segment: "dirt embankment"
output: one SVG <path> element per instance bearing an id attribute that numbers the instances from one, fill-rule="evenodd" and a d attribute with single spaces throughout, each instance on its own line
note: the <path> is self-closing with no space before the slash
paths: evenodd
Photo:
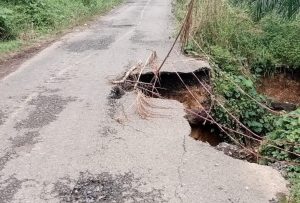
<path id="1" fill-rule="evenodd" d="M 216 124 L 209 122 L 208 116 L 211 112 L 212 108 L 212 104 L 210 94 L 207 92 L 212 92 L 209 69 L 204 68 L 191 72 L 182 73 L 180 72 L 160 72 L 159 79 L 155 80 L 156 76 L 153 72 L 144 73 L 140 75 L 139 81 L 137 86 L 146 96 L 158 98 L 176 100 L 184 105 L 186 112 L 186 118 L 191 126 L 191 132 L 190 136 L 197 140 L 208 143 L 212 146 L 230 156 L 252 162 L 257 162 L 257 156 L 249 151 L 253 150 L 256 151 L 258 142 L 252 142 L 247 144 L 251 149 L 248 151 L 247 149 L 234 144 L 224 137 Z M 300 77 L 293 75 L 285 75 L 281 74 L 276 76 L 263 78 L 259 87 L 259 91 L 270 99 L 273 110 L 283 110 L 290 111 L 295 109 L 300 103 Z M 123 89 L 132 90 L 132 82 L 137 80 L 140 74 L 133 74 L 129 76 L 128 81 L 123 84 Z"/>
<path id="2" fill-rule="evenodd" d="M 300 105 L 300 71 L 296 71 L 293 73 L 285 73 L 277 74 L 275 75 L 262 78 L 258 87 L 258 91 L 271 99 L 276 102 L 288 103 L 296 105 L 298 108 Z"/>

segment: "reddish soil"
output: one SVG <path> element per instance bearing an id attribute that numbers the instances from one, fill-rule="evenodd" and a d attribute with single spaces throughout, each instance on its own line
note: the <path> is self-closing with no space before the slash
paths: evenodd
<path id="1" fill-rule="evenodd" d="M 259 92 L 278 102 L 287 102 L 295 104 L 299 106 L 300 104 L 300 78 L 296 78 L 292 79 L 287 76 L 283 74 L 279 74 L 281 75 L 276 75 L 271 77 L 267 77 L 262 79 L 258 89 Z"/>
<path id="2" fill-rule="evenodd" d="M 216 146 L 222 142 L 223 142 L 222 138 L 215 133 L 211 132 L 209 128 L 209 127 L 199 125 L 199 126 L 192 127 L 191 133 L 191 137 L 192 137 L 196 140 L 209 143 L 212 146 Z"/>
<path id="3" fill-rule="evenodd" d="M 189 89 L 193 94 L 192 96 L 189 91 L 185 90 L 182 90 L 171 92 L 166 95 L 162 95 L 164 98 L 177 100 L 178 101 L 184 104 L 185 108 L 188 109 L 196 110 L 197 109 L 207 108 L 208 106 L 209 96 L 207 92 L 202 88 L 195 86 L 190 86 Z"/>
<path id="4" fill-rule="evenodd" d="M 189 89 L 193 94 L 192 96 L 189 91 L 185 90 L 182 90 L 171 92 L 166 95 L 162 95 L 164 98 L 176 100 L 180 102 L 184 105 L 186 109 L 198 112 L 202 112 L 201 111 L 203 108 L 208 109 L 210 105 L 209 106 L 209 101 L 210 101 L 208 93 L 202 88 L 195 86 L 190 86 Z M 208 143 L 212 146 L 216 146 L 222 142 L 222 138 L 215 133 L 211 132 L 211 126 L 202 125 L 201 123 L 196 123 L 198 124 L 193 124 L 191 127 L 191 134 L 190 136 L 197 140 Z M 188 118 L 189 122 L 192 123 L 191 118 L 195 117 L 196 116 L 192 114 L 188 111 L 187 110 Z"/>

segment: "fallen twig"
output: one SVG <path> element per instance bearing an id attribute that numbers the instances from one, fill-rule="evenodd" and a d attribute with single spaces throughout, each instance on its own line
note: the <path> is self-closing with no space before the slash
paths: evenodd
<path id="1" fill-rule="evenodd" d="M 132 73 L 134 71 L 142 66 L 142 63 L 141 62 L 137 64 L 138 65 L 133 66 L 128 70 L 123 78 L 123 79 L 116 81 L 111 82 L 114 84 L 120 84 L 125 83 L 126 80 Z"/>

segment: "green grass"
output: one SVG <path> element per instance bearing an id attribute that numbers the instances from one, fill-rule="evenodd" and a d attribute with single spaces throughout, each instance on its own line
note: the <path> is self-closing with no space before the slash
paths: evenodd
<path id="1" fill-rule="evenodd" d="M 21 41 L 19 40 L 9 40 L 11 41 L 0 42 L 0 54 L 3 53 L 8 53 L 19 49 L 22 45 Z"/>
<path id="2" fill-rule="evenodd" d="M 105 12 L 111 9 L 123 0 L 0 0 L 0 55 L 3 54 L 15 51 L 37 40 L 46 36 L 50 36 L 72 27 L 80 24 L 90 19 L 94 16 Z"/>

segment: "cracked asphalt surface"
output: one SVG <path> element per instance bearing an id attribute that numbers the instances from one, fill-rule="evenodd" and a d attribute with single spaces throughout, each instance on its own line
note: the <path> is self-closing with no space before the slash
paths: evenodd
<path id="1" fill-rule="evenodd" d="M 227 202 L 242 203 L 266 203 L 275 198 L 277 193 L 287 192 L 286 183 L 278 172 L 268 167 L 237 160 L 227 156 L 204 143 L 196 142 L 189 136 L 191 129 L 184 117 L 183 105 L 175 101 L 155 99 L 150 99 L 153 104 L 162 108 L 154 109 L 158 115 L 145 120 L 136 115 L 134 106 L 135 96 L 134 92 L 126 93 L 122 98 L 110 97 L 112 89 L 109 81 L 124 72 L 132 64 L 140 60 L 147 60 L 151 50 L 155 50 L 160 58 L 166 54 L 173 41 L 175 24 L 172 15 L 171 0 L 128 0 L 121 6 L 82 29 L 78 29 L 64 37 L 21 65 L 18 70 L 0 80 L 0 203 L 14 202 L 29 203 L 54 202 L 169 202 L 222 203 Z M 169 71 L 173 67 L 187 71 L 193 68 L 179 61 L 184 57 L 172 54 L 171 62 L 164 67 Z"/>

